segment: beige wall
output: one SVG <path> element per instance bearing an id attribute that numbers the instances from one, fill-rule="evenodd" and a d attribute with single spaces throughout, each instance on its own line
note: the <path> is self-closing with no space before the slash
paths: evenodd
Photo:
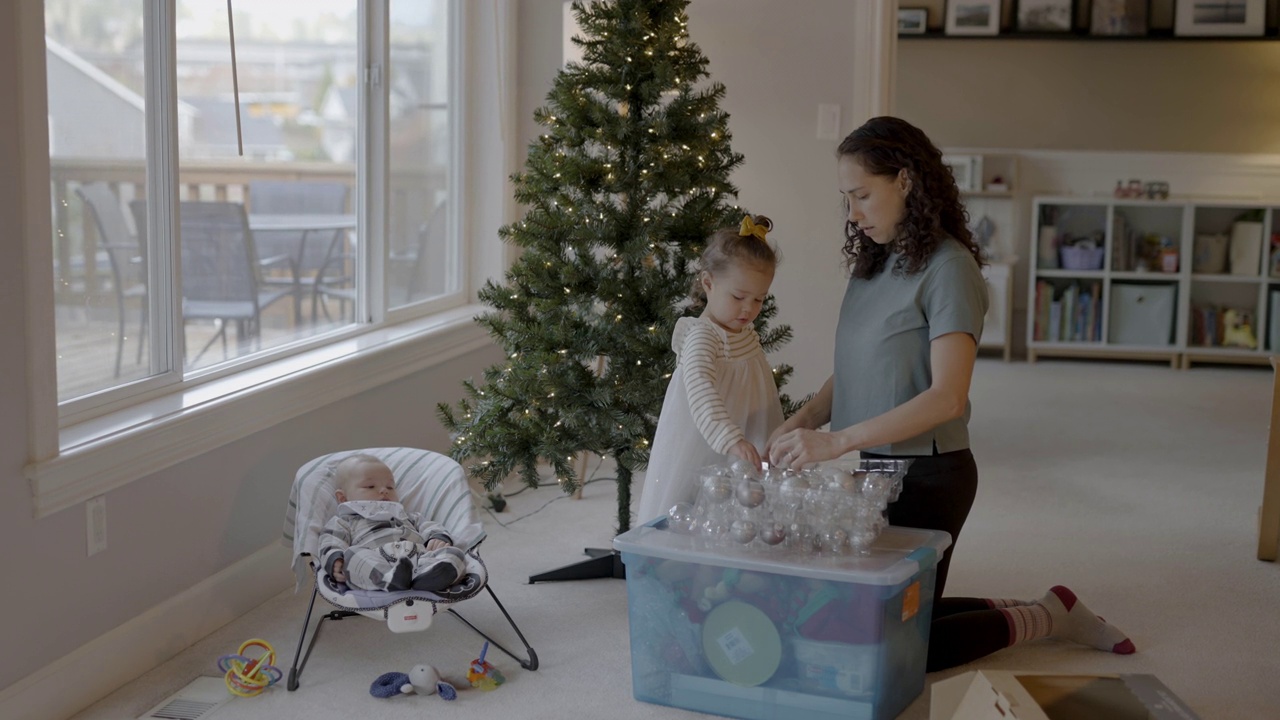
<path id="1" fill-rule="evenodd" d="M 1280 153 L 1280 42 L 1105 42 L 1101 41 L 912 39 L 899 42 L 897 114 L 923 127 L 939 145 L 1036 149 L 1247 153 Z"/>

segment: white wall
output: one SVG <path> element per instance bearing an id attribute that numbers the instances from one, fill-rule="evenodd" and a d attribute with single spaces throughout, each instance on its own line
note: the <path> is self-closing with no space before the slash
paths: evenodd
<path id="1" fill-rule="evenodd" d="M 841 138 L 865 119 L 851 117 L 854 90 L 852 32 L 856 10 L 848 0 L 694 0 L 689 9 L 691 36 L 709 57 L 711 77 L 728 87 L 724 107 L 729 113 L 734 149 L 745 155 L 745 162 L 734 175 L 743 207 L 773 218 L 783 259 L 772 288 L 779 306 L 778 321 L 792 325 L 795 339 L 770 359 L 791 364 L 796 372 L 786 390 L 794 399 L 818 390 L 832 371 L 835 326 L 847 279 L 841 257 L 843 219 L 835 174 L 837 141 L 816 138 L 818 104 L 838 104 L 841 108 Z"/>

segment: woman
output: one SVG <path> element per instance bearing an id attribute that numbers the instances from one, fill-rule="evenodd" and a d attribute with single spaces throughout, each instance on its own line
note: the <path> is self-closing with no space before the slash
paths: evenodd
<path id="1" fill-rule="evenodd" d="M 1098 619 L 1066 588 L 1058 585 L 1036 601 L 943 597 L 951 556 L 976 494 L 978 474 L 968 437 L 969 389 L 988 301 L 980 251 L 969 230 L 959 192 L 939 150 L 921 130 L 898 118 L 877 116 L 846 137 L 837 150 L 839 187 L 847 210 L 843 254 L 851 275 L 837 325 L 834 373 L 811 400 L 772 434 L 766 453 L 772 465 L 796 468 L 831 459 L 858 449 L 863 457 L 913 458 L 900 498 L 888 508 L 890 524 L 947 531 L 953 542 L 937 565 L 928 670 L 935 671 L 970 661 L 1018 642 L 1053 635 L 1121 654 L 1133 653 L 1133 644 L 1119 630 Z"/>

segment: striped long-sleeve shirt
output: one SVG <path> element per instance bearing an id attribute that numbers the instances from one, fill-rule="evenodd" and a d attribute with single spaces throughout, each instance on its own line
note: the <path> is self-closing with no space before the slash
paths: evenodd
<path id="1" fill-rule="evenodd" d="M 423 546 L 432 539 L 440 539 L 452 544 L 450 536 L 439 523 L 426 520 L 418 513 L 408 513 L 401 503 L 386 501 L 350 501 L 339 505 L 336 515 L 329 519 L 320 538 L 319 556 L 326 571 L 331 572 L 335 560 L 343 555 L 348 548 L 365 548 L 375 550 L 388 543 L 404 540 Z"/>
<path id="2" fill-rule="evenodd" d="M 715 361 L 717 357 L 736 359 L 760 352 L 759 338 L 751 327 L 731 335 L 712 321 L 702 318 L 686 318 L 673 336 L 673 347 L 685 369 L 684 382 L 693 419 L 698 430 L 711 448 L 721 454 L 726 454 L 736 443 L 745 438 L 742 428 L 730 418 L 723 399 L 715 388 Z"/>

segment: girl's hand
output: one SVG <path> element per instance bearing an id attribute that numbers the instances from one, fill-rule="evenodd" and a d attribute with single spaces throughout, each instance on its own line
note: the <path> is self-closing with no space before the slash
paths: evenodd
<path id="1" fill-rule="evenodd" d="M 331 574 L 331 577 L 337 582 L 345 583 L 347 579 L 344 569 L 344 561 L 342 558 L 335 560 Z"/>
<path id="2" fill-rule="evenodd" d="M 429 551 L 432 551 L 450 546 L 445 541 L 437 538 L 428 541 L 425 548 Z"/>
<path id="3" fill-rule="evenodd" d="M 761 468 L 761 457 L 754 445 L 744 439 L 739 441 L 729 449 L 728 455 L 738 458 L 746 462 L 751 464 L 752 468 Z"/>
<path id="4" fill-rule="evenodd" d="M 806 466 L 839 457 L 846 452 L 839 437 L 829 432 L 805 429 L 795 429 L 777 438 L 771 443 L 768 454 L 771 465 L 791 469 L 801 469 Z"/>

